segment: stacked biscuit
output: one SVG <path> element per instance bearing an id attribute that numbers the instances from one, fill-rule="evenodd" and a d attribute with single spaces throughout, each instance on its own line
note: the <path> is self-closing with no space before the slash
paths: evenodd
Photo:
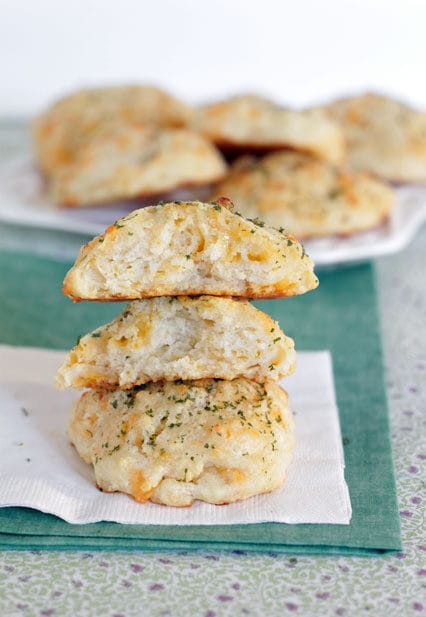
<path id="1" fill-rule="evenodd" d="M 64 280 L 64 292 L 74 300 L 132 300 L 112 322 L 82 337 L 57 373 L 58 387 L 88 388 L 73 407 L 69 425 L 70 438 L 82 458 L 94 467 L 97 484 L 102 490 L 126 492 L 140 502 L 150 501 L 175 506 L 187 506 L 197 499 L 216 504 L 227 503 L 275 489 L 283 483 L 293 450 L 293 424 L 286 393 L 275 382 L 295 370 L 294 342 L 283 333 L 277 323 L 249 303 L 247 298 L 283 297 L 303 293 L 318 286 L 312 263 L 301 245 L 288 234 L 246 219 L 234 212 L 228 199 L 211 203 L 173 202 L 133 211 L 81 249 L 77 261 Z"/>

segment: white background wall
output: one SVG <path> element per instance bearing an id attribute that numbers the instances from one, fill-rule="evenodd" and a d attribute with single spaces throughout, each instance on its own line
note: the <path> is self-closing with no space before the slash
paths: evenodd
<path id="1" fill-rule="evenodd" d="M 80 0 L 0 0 L 0 114 L 15 115 L 33 113 L 62 93 L 82 85 L 118 82 L 148 81 L 164 85 L 192 102 L 239 91 L 255 89 L 296 106 L 311 103 L 339 93 L 368 88 L 384 90 L 426 107 L 426 0 Z"/>

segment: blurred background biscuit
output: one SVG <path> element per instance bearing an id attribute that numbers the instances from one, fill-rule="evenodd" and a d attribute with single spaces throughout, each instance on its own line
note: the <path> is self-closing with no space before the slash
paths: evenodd
<path id="1" fill-rule="evenodd" d="M 417 110 L 390 97 L 371 93 L 336 100 L 322 108 L 342 129 L 347 147 L 347 162 L 353 169 L 371 172 L 380 177 L 397 182 L 426 182 L 426 113 Z"/>
<path id="2" fill-rule="evenodd" d="M 223 101 L 199 107 L 194 113 L 192 120 L 192 127 L 201 132 L 222 148 L 230 148 L 244 151 L 255 150 L 269 150 L 288 148 L 310 152 L 322 158 L 336 162 L 343 158 L 343 136 L 338 125 L 319 110 L 297 111 L 285 108 L 263 97 L 255 95 L 240 95 Z"/>
<path id="3" fill-rule="evenodd" d="M 236 161 L 227 177 L 217 185 L 211 199 L 224 194 L 236 203 L 241 214 L 249 218 L 258 217 L 270 226 L 286 228 L 298 238 L 308 238 L 336 234 L 347 235 L 376 227 L 388 217 L 394 204 L 394 195 L 389 186 L 365 174 L 342 169 L 303 153 L 285 151 L 270 154 L 258 159 L 246 157 Z"/>
<path id="4" fill-rule="evenodd" d="M 100 131 L 78 149 L 72 162 L 57 169 L 52 176 L 50 191 L 54 202 L 66 206 L 79 207 L 125 199 L 131 199 L 167 193 L 182 187 L 204 185 L 217 181 L 225 175 L 227 167 L 222 156 L 215 146 L 201 135 L 185 129 L 165 129 L 152 126 L 138 126 L 130 124 L 115 124 L 106 130 Z"/>
<path id="5" fill-rule="evenodd" d="M 143 124 L 167 127 L 180 127 L 186 125 L 191 115 L 191 108 L 163 90 L 156 87 L 143 85 L 123 86 L 100 87 L 80 90 L 62 98 L 55 103 L 45 112 L 36 118 L 33 124 L 33 139 L 37 161 L 40 168 L 45 174 L 50 174 L 63 165 L 71 162 L 80 148 L 102 128 L 111 124 Z"/>

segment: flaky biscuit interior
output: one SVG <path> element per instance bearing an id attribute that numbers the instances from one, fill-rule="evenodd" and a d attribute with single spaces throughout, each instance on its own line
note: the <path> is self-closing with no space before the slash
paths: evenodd
<path id="1" fill-rule="evenodd" d="M 313 272 L 313 263 L 300 244 L 283 229 L 279 230 L 267 227 L 260 221 L 252 222 L 224 207 L 223 201 L 209 204 L 198 202 L 175 202 L 137 210 L 108 228 L 104 234 L 95 238 L 81 249 L 75 264 L 65 277 L 63 291 L 74 300 L 130 300 L 144 297 L 186 295 L 236 296 L 253 298 L 290 296 L 303 293 L 318 286 L 318 281 Z"/>
<path id="2" fill-rule="evenodd" d="M 128 388 L 151 381 L 200 379 L 210 377 L 231 380 L 239 376 L 261 382 L 271 379 L 277 380 L 293 372 L 295 365 L 294 342 L 283 333 L 277 322 L 245 300 L 240 301 L 228 298 L 202 296 L 193 298 L 185 297 L 154 298 L 133 301 L 110 323 L 82 337 L 69 354 L 57 374 L 57 385 L 61 388 Z"/>

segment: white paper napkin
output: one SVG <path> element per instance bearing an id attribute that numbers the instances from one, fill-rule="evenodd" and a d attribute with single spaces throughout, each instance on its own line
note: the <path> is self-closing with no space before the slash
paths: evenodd
<path id="1" fill-rule="evenodd" d="M 71 523 L 114 521 L 119 523 L 199 525 L 270 522 L 350 524 L 351 510 L 348 489 L 344 479 L 344 463 L 338 415 L 335 399 L 331 358 L 329 352 L 298 352 L 298 368 L 293 376 L 282 381 L 289 394 L 291 406 L 295 414 L 297 444 L 286 482 L 281 489 L 237 503 L 219 506 L 196 502 L 189 508 L 172 508 L 149 503 L 139 504 L 124 494 L 105 494 L 96 489 L 92 469 L 81 460 L 67 438 L 66 429 L 68 411 L 72 400 L 80 394 L 74 391 L 60 392 L 53 387 L 53 375 L 66 353 L 41 349 L 0 346 L 0 410 L 1 418 L 0 451 L 0 506 L 25 506 L 53 514 Z"/>

